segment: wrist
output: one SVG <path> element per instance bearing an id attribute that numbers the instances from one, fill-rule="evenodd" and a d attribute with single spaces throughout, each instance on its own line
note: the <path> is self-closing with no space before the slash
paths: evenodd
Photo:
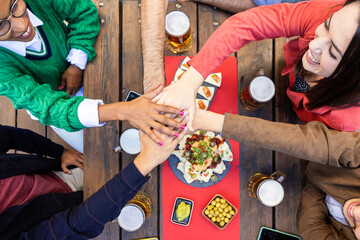
<path id="1" fill-rule="evenodd" d="M 149 173 L 150 173 L 152 169 L 153 169 L 158 165 L 154 165 L 149 158 L 150 157 L 145 157 L 147 156 L 141 153 L 135 158 L 134 163 L 134 164 L 139 171 L 140 172 L 141 172 L 143 176 L 145 176 Z"/>
<path id="2" fill-rule="evenodd" d="M 127 118 L 127 113 L 129 109 L 127 106 L 127 102 L 118 102 L 116 103 L 107 104 L 103 105 L 99 105 L 98 108 L 99 122 L 102 123 L 110 121 L 119 121 L 126 120 Z"/>
<path id="3" fill-rule="evenodd" d="M 215 132 L 220 133 L 222 129 L 224 120 L 224 115 L 208 111 L 201 110 L 201 112 L 199 109 L 199 117 L 197 121 L 200 125 L 199 124 L 198 130 L 202 130 Z"/>
<path id="4" fill-rule="evenodd" d="M 184 75 L 183 79 L 182 80 L 178 82 L 183 82 L 188 89 L 190 87 L 192 91 L 193 91 L 196 93 L 202 84 L 204 80 L 204 79 L 200 73 L 194 68 L 191 66 Z"/>

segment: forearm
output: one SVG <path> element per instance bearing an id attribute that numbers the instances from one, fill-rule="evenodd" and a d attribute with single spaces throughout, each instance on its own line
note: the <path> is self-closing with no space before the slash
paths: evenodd
<path id="1" fill-rule="evenodd" d="M 194 1 L 199 2 L 207 4 L 232 13 L 236 13 L 252 8 L 258 6 L 251 0 L 196 0 Z"/>
<path id="2" fill-rule="evenodd" d="M 118 121 L 127 120 L 128 118 L 127 113 L 132 109 L 129 109 L 128 104 L 127 102 L 117 102 L 115 103 L 108 104 L 102 105 L 98 105 L 98 109 L 99 121 L 100 123 L 104 123 L 110 121 Z"/>
<path id="3" fill-rule="evenodd" d="M 121 210 L 129 200 L 131 200 L 135 195 L 148 180 L 148 178 L 144 177 L 136 168 L 133 163 L 131 163 L 83 203 L 78 206 L 55 215 L 50 219 L 39 224 L 34 227 L 28 232 L 21 235 L 20 239 L 53 239 L 54 237 L 57 239 L 86 239 L 95 237 L 102 232 L 105 224 L 119 216 Z"/>
<path id="4" fill-rule="evenodd" d="M 220 133 L 222 130 L 224 119 L 224 115 L 208 111 L 201 110 L 197 110 L 196 113 L 194 122 L 195 130 L 199 130 L 210 131 Z"/>
<path id="5" fill-rule="evenodd" d="M 23 174 L 32 174 L 40 172 L 61 171 L 61 160 L 59 159 L 46 158 L 41 156 L 36 155 L 22 154 L 2 154 L 0 157 L 0 179 L 6 178 Z"/>
<path id="6" fill-rule="evenodd" d="M 8 126 L 0 126 L 0 152 L 4 153 L 11 149 L 20 150 L 29 153 L 34 153 L 41 156 L 47 156 L 55 158 L 60 159 L 64 148 L 60 145 L 53 142 L 49 139 L 36 133 L 26 129 L 16 128 Z"/>
<path id="7" fill-rule="evenodd" d="M 202 49 L 187 63 L 192 66 L 205 78 L 212 72 L 232 53 L 237 51 L 249 42 L 280 37 L 301 36 L 300 17 L 293 18 L 293 15 L 299 16 L 303 16 L 304 7 L 300 7 L 296 8 L 296 4 L 278 4 L 276 5 L 259 7 L 235 14 L 224 22 L 210 37 L 202 48 Z"/>
<path id="8" fill-rule="evenodd" d="M 293 156 L 326 165 L 352 167 L 358 167 L 360 164 L 360 133 L 342 132 L 328 129 L 322 122 L 310 122 L 304 125 L 290 124 L 287 123 L 273 122 L 261 119 L 230 114 L 226 114 L 223 129 L 223 136 L 240 142 L 284 153 Z"/>
<path id="9" fill-rule="evenodd" d="M 160 84 L 165 84 L 164 59 L 164 49 L 165 27 L 165 20 L 166 6 L 167 4 L 163 1 L 159 1 L 141 0 L 141 39 L 143 59 L 144 73 L 144 92 L 147 92 L 151 90 L 156 88 Z"/>

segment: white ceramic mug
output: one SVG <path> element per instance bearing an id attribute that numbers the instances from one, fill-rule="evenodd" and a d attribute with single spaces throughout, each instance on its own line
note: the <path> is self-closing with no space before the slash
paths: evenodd
<path id="1" fill-rule="evenodd" d="M 115 152 L 119 152 L 123 151 L 128 154 L 132 155 L 137 154 L 141 151 L 141 147 L 139 135 L 139 130 L 135 128 L 131 128 L 127 129 L 121 134 L 119 142 L 120 145 L 115 148 L 114 150 Z"/>

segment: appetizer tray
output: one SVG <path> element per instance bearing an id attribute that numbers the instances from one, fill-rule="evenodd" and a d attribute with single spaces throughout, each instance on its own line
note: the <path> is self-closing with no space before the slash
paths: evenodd
<path id="1" fill-rule="evenodd" d="M 220 173 L 216 171 L 211 171 L 211 176 L 203 177 L 201 178 L 205 178 L 208 180 L 202 180 L 196 179 L 189 183 L 189 174 L 190 176 L 195 173 L 189 173 L 186 180 L 185 175 L 186 175 L 183 171 L 179 170 L 179 164 L 184 164 L 186 169 L 189 167 L 188 163 L 184 163 L 184 159 L 180 160 L 180 158 L 185 158 L 178 155 L 180 151 L 180 155 L 184 155 L 178 147 L 185 144 L 180 142 L 172 155 L 168 159 L 169 164 L 172 171 L 177 178 L 182 182 L 188 185 L 199 188 L 203 188 L 212 186 L 216 184 L 222 180 L 226 176 L 230 169 L 231 165 L 231 161 L 233 157 L 230 143 L 226 138 L 223 145 L 227 145 L 228 151 L 229 149 L 228 158 L 230 155 L 230 161 L 226 160 L 222 160 L 221 164 L 224 169 L 220 170 Z M 186 139 L 194 134 L 190 134 L 185 136 L 183 140 L 186 141 Z M 219 155 L 221 155 L 221 150 L 219 147 Z M 198 178 L 200 173 L 196 173 Z M 207 169 L 204 173 L 206 174 Z M 195 134 L 200 132 L 196 132 Z"/>

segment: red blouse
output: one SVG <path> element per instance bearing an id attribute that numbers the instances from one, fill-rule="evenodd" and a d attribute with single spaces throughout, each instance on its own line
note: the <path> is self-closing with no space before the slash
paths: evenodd
<path id="1" fill-rule="evenodd" d="M 321 121 L 330 127 L 338 130 L 353 131 L 360 129 L 360 107 L 352 107 L 345 109 L 337 109 L 329 107 L 324 107 L 314 110 L 307 110 L 305 105 L 308 101 L 304 93 L 293 92 L 291 89 L 296 78 L 292 71 L 297 62 L 308 49 L 309 42 L 314 39 L 316 28 L 321 24 L 332 14 L 342 8 L 343 0 L 314 0 L 307 2 L 299 2 L 295 4 L 287 3 L 257 7 L 234 15 L 225 21 L 213 35 L 209 39 L 201 50 L 188 62 L 205 78 L 229 56 L 233 52 L 237 51 L 246 44 L 252 41 L 257 41 L 265 39 L 272 39 L 280 37 L 298 37 L 284 45 L 284 57 L 286 62 L 286 66 L 282 71 L 283 75 L 290 73 L 290 86 L 287 90 L 287 94 L 293 104 L 294 110 L 302 121 L 306 122 L 311 121 Z"/>

